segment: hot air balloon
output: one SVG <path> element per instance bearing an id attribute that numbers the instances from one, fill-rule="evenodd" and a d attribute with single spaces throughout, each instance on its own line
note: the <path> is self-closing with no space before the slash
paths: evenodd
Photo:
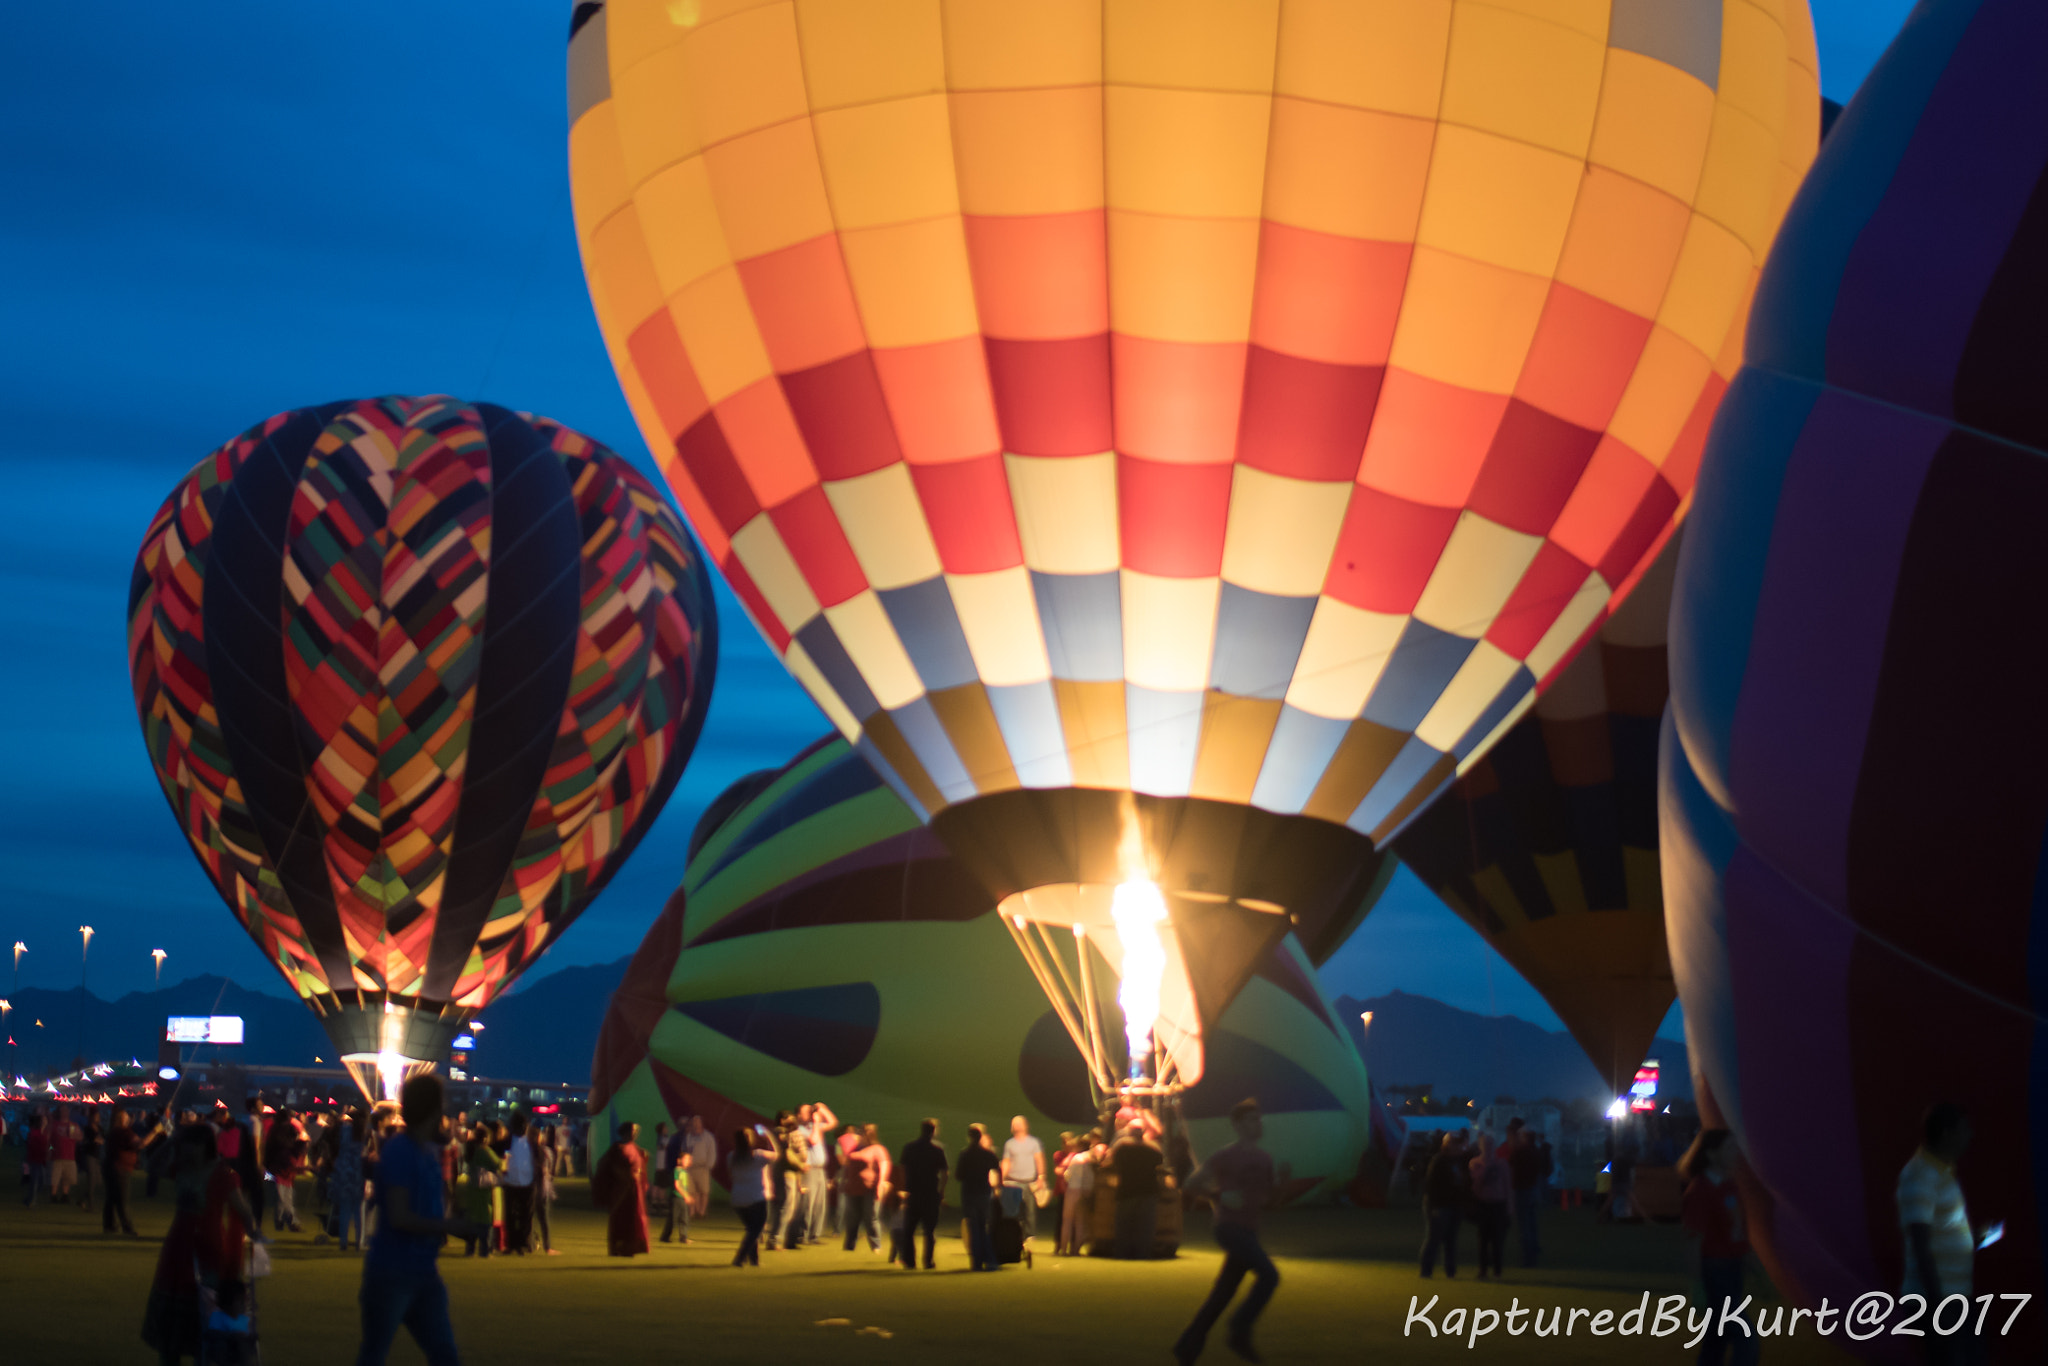
<path id="1" fill-rule="evenodd" d="M 1752 1227 L 1781 1287 L 1809 1303 L 1899 1289 L 1905 1259 L 1895 1190 L 1931 1102 L 1968 1105 L 1976 1136 L 1958 1171 L 1974 1218 L 2004 1221 L 2004 1241 L 1977 1255 L 1972 1293 L 2042 1294 L 2042 1200 L 2048 1197 L 2048 1075 L 2042 1068 L 2048 767 L 2047 648 L 2038 624 L 2048 593 L 2048 416 L 2042 370 L 2048 301 L 2048 9 L 2024 0 L 1934 0 L 1919 7 L 1839 120 L 1790 214 L 1759 289 L 1745 364 L 1716 423 L 1679 565 L 1671 621 L 1671 706 L 1664 732 L 1661 823 L 1671 951 L 1705 1114 L 1734 1128 L 1759 1185 Z M 2042 1359 L 2041 1317 L 2025 1313 L 1990 1349 L 2015 1361 Z"/>
<path id="2" fill-rule="evenodd" d="M 1154 1083 L 1175 1065 L 1140 1017 L 1153 997 L 1192 1001 L 1196 1031 L 1218 1017 L 1257 960 L 1292 927 L 1316 943 L 1378 872 L 1379 847 L 1516 719 L 1633 576 L 1689 492 L 1708 422 L 1739 354 L 1737 324 L 1777 218 L 1813 153 L 1818 105 L 1810 22 L 1802 0 L 1749 4 L 1364 3 L 1299 0 L 833 0 L 731 5 L 614 0 L 576 6 L 569 46 L 572 194 L 591 295 L 625 393 L 685 511 L 756 623 L 837 726 L 1048 953 L 1071 943 L 1070 926 L 1135 944 L 1161 982 L 1126 975 L 1133 1067 Z"/>
<path id="3" fill-rule="evenodd" d="M 392 397 L 288 411 L 250 429 L 196 465 L 153 518 L 134 569 L 128 626 L 131 674 L 148 753 L 174 813 L 211 880 L 269 960 L 324 1021 L 343 1060 L 368 1095 L 445 1056 L 452 1036 L 567 928 L 633 850 L 675 785 L 701 727 L 716 660 L 716 625 L 707 568 L 660 494 L 620 456 L 554 421 L 443 397 Z"/>
<path id="4" fill-rule="evenodd" d="M 1665 636 L 1679 536 L 1672 537 L 1634 589 L 1523 719 L 1401 835 L 1395 854 L 1543 995 L 1617 1094 L 1625 1092 L 1676 995 L 1666 945 L 1657 827 L 1657 738 L 1668 693 Z"/>
<path id="5" fill-rule="evenodd" d="M 797 1097 L 823 1099 L 846 1120 L 877 1123 L 894 1148 L 931 1115 L 956 1139 L 970 1120 L 1001 1123 L 1022 1112 L 1042 1134 L 1094 1124 L 1102 1099 L 1031 976 L 1010 950 L 991 898 L 843 739 L 834 735 L 777 769 L 742 782 L 700 822 L 682 884 L 634 957 L 611 1001 L 593 1067 L 591 1106 L 601 1136 L 628 1119 L 652 1126 L 698 1113 L 716 1133 L 762 1120 Z M 1333 1015 L 1299 944 L 1287 940 L 1259 960 L 1250 982 L 1208 1034 L 1208 1075 L 1179 1099 L 1197 1153 L 1229 1143 L 1228 1110 L 1250 1093 L 1266 1108 L 1267 1145 L 1289 1170 L 1283 1196 L 1304 1201 L 1329 1198 L 1353 1179 L 1370 1136 L 1371 1108 L 1364 1065 Z"/>

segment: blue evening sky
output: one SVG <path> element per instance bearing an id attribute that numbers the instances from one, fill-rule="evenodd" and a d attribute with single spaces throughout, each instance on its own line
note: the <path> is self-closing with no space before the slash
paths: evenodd
<path id="1" fill-rule="evenodd" d="M 91 984 L 104 995 L 148 986 L 153 947 L 168 950 L 168 978 L 215 971 L 261 989 L 284 990 L 202 876 L 155 785 L 137 730 L 124 660 L 123 611 L 133 552 L 153 510 L 192 463 L 247 425 L 280 410 L 341 397 L 442 391 L 548 414 L 652 466 L 613 379 L 583 287 L 566 185 L 564 58 L 568 0 L 418 1 L 312 6 L 224 0 L 209 6 L 28 5 L 11 16 L 15 61 L 0 97 L 0 457 L 6 495 L 0 575 L 0 950 L 22 940 L 21 984 L 60 987 L 80 981 L 80 925 L 92 924 Z M 641 851 L 536 971 L 629 954 L 680 874 L 688 833 L 707 801 L 743 772 L 779 763 L 828 727 L 721 589 L 725 647 L 706 735 L 678 791 Z M 1406 872 L 1324 974 L 1333 994 L 1411 990 L 1477 1010 L 1557 1023 L 1536 994 Z M 1846 100 L 1909 10 L 1909 0 L 1815 0 L 1825 93 Z"/>

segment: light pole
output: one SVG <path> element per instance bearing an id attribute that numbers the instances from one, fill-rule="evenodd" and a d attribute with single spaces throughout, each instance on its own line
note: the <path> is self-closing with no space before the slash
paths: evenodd
<path id="1" fill-rule="evenodd" d="M 86 1050 L 87 1017 L 89 997 L 88 977 L 90 940 L 95 932 L 91 926 L 79 926 L 82 938 L 79 1054 L 82 1060 Z"/>
<path id="2" fill-rule="evenodd" d="M 166 951 L 160 948 L 151 950 L 151 955 L 155 961 L 155 984 L 160 987 L 162 963 L 167 956 Z"/>
<path id="3" fill-rule="evenodd" d="M 22 956 L 27 950 L 25 942 L 17 941 L 13 949 L 13 974 L 14 978 L 11 992 L 18 992 L 19 963 Z"/>

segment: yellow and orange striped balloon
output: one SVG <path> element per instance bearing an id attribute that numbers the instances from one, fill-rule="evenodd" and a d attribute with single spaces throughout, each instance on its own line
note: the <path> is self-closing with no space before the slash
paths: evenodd
<path id="1" fill-rule="evenodd" d="M 1686 502 L 1764 252 L 1817 144 L 1820 96 L 1803 0 L 612 0 L 578 5 L 570 42 L 571 158 L 577 225 L 595 307 L 628 399 L 685 511 L 764 633 L 834 722 L 924 815 L 1018 789 L 1093 789 L 1222 803 L 1342 825 L 1380 845 L 1527 707 L 1666 535 Z"/>

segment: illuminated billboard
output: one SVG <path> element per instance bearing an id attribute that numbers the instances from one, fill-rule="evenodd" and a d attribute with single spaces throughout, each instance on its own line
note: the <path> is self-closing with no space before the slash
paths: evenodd
<path id="1" fill-rule="evenodd" d="M 166 1041 L 176 1044 L 202 1044 L 241 1045 L 244 1041 L 243 1017 L 232 1016 L 179 1017 L 168 1017 Z"/>
<path id="2" fill-rule="evenodd" d="M 1658 1060 L 1652 1059 L 1645 1061 L 1638 1069 L 1629 1090 L 1629 1108 L 1637 1113 L 1656 1110 L 1656 1096 L 1660 1074 Z"/>

